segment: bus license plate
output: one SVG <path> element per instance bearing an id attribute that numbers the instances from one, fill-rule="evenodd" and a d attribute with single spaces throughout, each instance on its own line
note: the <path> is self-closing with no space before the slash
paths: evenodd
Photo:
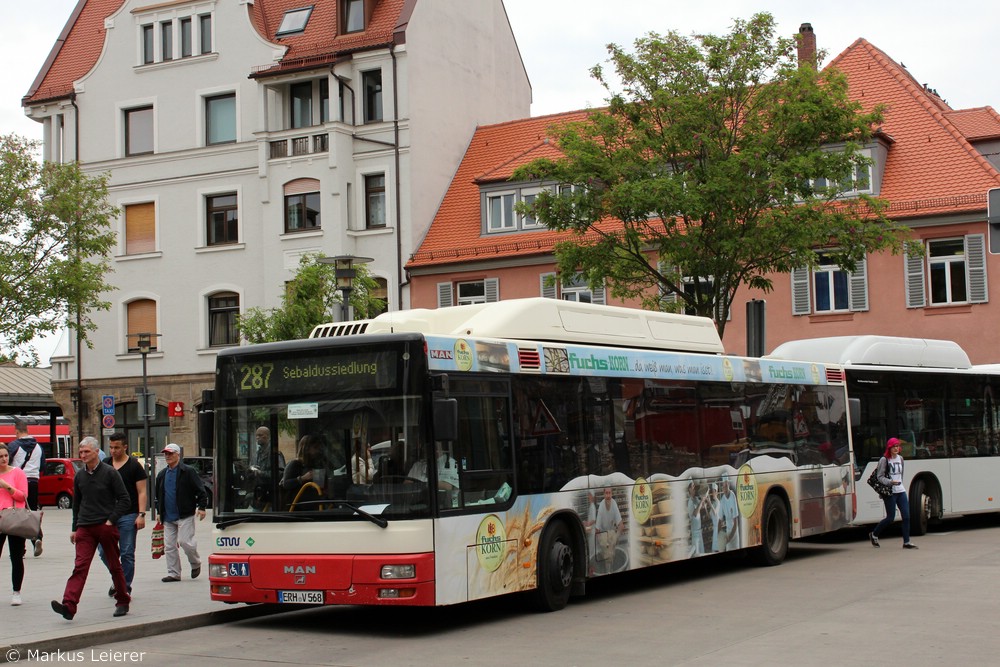
<path id="1" fill-rule="evenodd" d="M 320 604 L 324 604 L 324 595 L 323 591 L 279 591 L 279 603 Z"/>

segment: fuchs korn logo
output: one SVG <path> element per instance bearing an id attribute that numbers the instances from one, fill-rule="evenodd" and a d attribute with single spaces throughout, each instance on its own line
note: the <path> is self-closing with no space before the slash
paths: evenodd
<path id="1" fill-rule="evenodd" d="M 754 472 L 749 464 L 745 464 L 737 471 L 736 488 L 737 502 L 741 516 L 748 518 L 751 517 L 756 509 L 758 498 L 758 488 Z"/>
<path id="2" fill-rule="evenodd" d="M 502 521 L 495 515 L 489 515 L 481 521 L 477 532 L 476 545 L 478 559 L 482 568 L 489 572 L 496 571 L 502 563 L 506 554 L 507 541 L 506 532 Z"/>
<path id="3" fill-rule="evenodd" d="M 652 507 L 652 492 L 650 486 L 644 478 L 639 477 L 633 486 L 631 499 L 632 513 L 637 523 L 641 524 L 645 524 L 648 520 L 650 516 Z"/>

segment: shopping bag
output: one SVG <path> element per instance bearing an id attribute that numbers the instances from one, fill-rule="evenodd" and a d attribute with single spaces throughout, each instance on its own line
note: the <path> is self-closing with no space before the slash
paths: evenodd
<path id="1" fill-rule="evenodd" d="M 151 532 L 151 546 L 152 556 L 155 560 L 161 558 L 164 554 L 165 550 L 164 545 L 164 528 L 162 522 L 158 521 L 157 522 Z"/>
<path id="2" fill-rule="evenodd" d="M 30 510 L 24 507 L 11 507 L 0 511 L 0 533 L 34 540 L 40 532 L 41 527 L 42 511 L 38 510 Z"/>

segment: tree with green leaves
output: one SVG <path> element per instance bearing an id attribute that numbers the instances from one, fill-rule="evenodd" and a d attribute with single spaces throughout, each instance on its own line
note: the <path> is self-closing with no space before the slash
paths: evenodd
<path id="1" fill-rule="evenodd" d="M 104 281 L 110 269 L 109 253 L 117 240 L 111 224 L 118 211 L 108 203 L 108 175 L 90 176 L 82 172 L 77 163 L 41 163 L 36 159 L 37 143 L 16 135 L 0 135 L 0 313 L 0 355 L 9 360 L 25 355 L 31 363 L 37 363 L 37 353 L 30 342 L 38 336 L 55 332 L 69 325 L 83 341 L 97 327 L 87 315 L 91 311 L 109 309 L 111 304 L 103 296 L 113 288 Z"/>
<path id="2" fill-rule="evenodd" d="M 337 288 L 334 265 L 320 263 L 321 254 L 307 254 L 302 257 L 297 273 L 287 285 L 281 307 L 270 309 L 250 308 L 240 318 L 239 324 L 241 336 L 251 343 L 271 342 L 306 338 L 316 325 L 333 321 L 342 304 L 342 296 Z M 363 265 L 355 265 L 356 275 L 353 281 L 349 301 L 356 319 L 367 319 L 385 310 L 385 300 L 374 296 L 378 284 Z"/>
<path id="3" fill-rule="evenodd" d="M 771 275 L 818 265 L 820 250 L 846 270 L 853 270 L 866 253 L 887 250 L 898 253 L 904 245 L 904 229 L 885 217 L 886 202 L 864 195 L 844 196 L 843 185 L 868 170 L 863 148 L 872 142 L 882 117 L 881 107 L 867 113 L 849 97 L 846 77 L 831 67 L 819 72 L 813 64 L 798 65 L 794 38 L 776 38 L 774 18 L 763 12 L 736 22 L 728 35 L 649 34 L 635 41 L 633 54 L 613 44 L 607 46 L 616 76 L 608 77 L 600 65 L 590 72 L 609 92 L 609 107 L 592 111 L 586 121 L 555 126 L 549 132 L 565 157 L 537 160 L 516 170 L 512 180 L 540 180 L 574 186 L 541 193 L 532 205 L 519 205 L 553 230 L 574 232 L 573 238 L 556 244 L 558 271 L 567 281 L 581 275 L 593 287 L 607 284 L 614 297 L 640 300 L 648 309 L 669 309 L 662 295 L 677 295 L 675 308 L 714 318 L 721 335 L 737 290 L 741 285 L 771 291 Z"/>

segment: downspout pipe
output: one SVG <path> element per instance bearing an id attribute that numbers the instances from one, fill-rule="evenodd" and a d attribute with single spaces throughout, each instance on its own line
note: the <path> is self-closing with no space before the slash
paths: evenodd
<path id="1" fill-rule="evenodd" d="M 394 133 L 395 203 L 397 266 L 398 285 L 397 300 L 399 310 L 403 310 L 403 296 L 404 288 L 408 281 L 404 280 L 403 266 L 402 235 L 401 223 L 402 219 L 401 210 L 400 144 L 399 115 L 399 95 L 397 59 L 395 52 L 395 44 L 390 49 L 390 56 L 392 61 L 393 83 L 393 117 Z"/>

